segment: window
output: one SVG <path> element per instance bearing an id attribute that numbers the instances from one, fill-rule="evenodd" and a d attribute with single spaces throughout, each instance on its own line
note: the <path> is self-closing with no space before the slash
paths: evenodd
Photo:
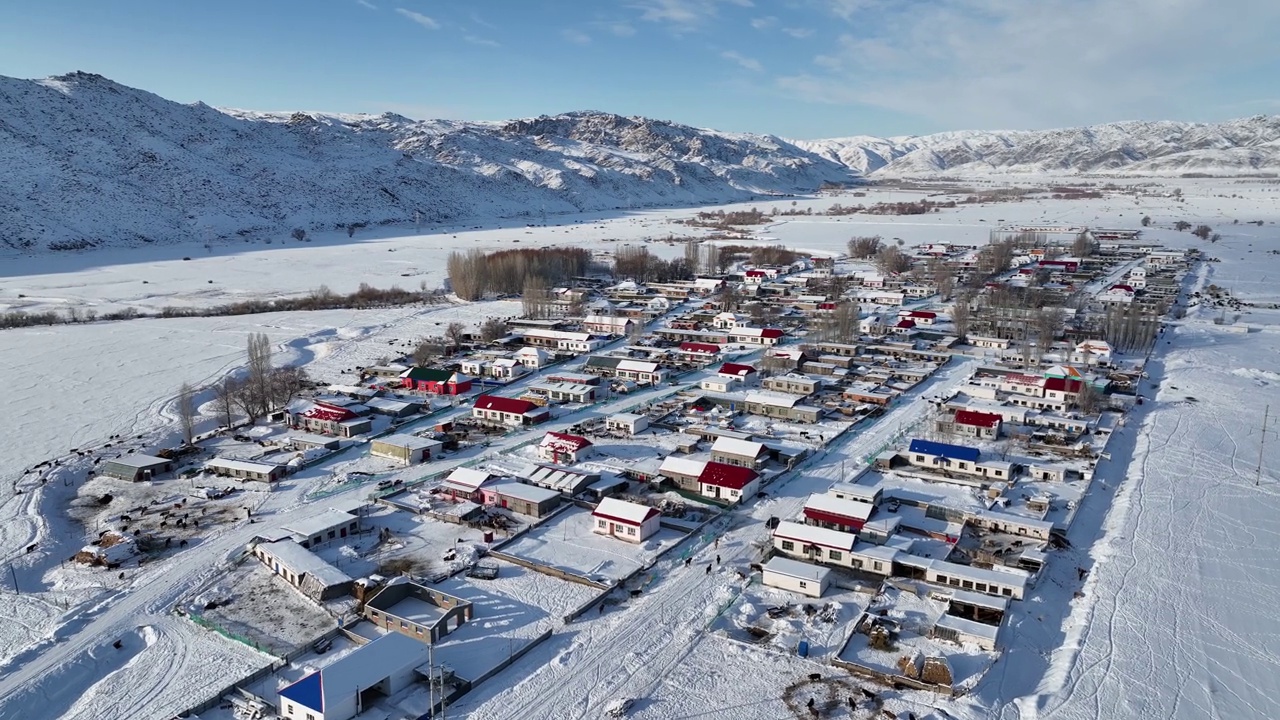
<path id="1" fill-rule="evenodd" d="M 287 704 L 286 707 L 286 714 L 291 715 L 293 714 L 294 710 L 293 705 L 291 704 Z"/>
<path id="2" fill-rule="evenodd" d="M 975 589 L 980 592 L 987 592 L 987 583 L 976 583 Z"/>
<path id="3" fill-rule="evenodd" d="M 597 527 L 601 528 L 605 528 L 606 526 L 606 521 L 600 518 L 597 522 Z"/>
<path id="4" fill-rule="evenodd" d="M 973 582 L 965 579 L 962 583 L 962 587 L 967 590 L 973 590 Z"/>
<path id="5" fill-rule="evenodd" d="M 795 547 L 793 542 L 788 540 L 784 540 L 781 544 L 782 550 L 787 551 L 794 551 Z"/>
<path id="6" fill-rule="evenodd" d="M 947 576 L 943 575 L 938 575 L 936 578 L 936 582 L 940 584 L 947 584 L 948 580 Z"/>
<path id="7" fill-rule="evenodd" d="M 313 714 L 309 713 L 306 716 L 306 720 L 315 720 L 315 718 Z"/>
<path id="8" fill-rule="evenodd" d="M 838 551 L 833 550 L 829 550 L 829 559 L 839 561 L 842 559 L 842 553 Z"/>
<path id="9" fill-rule="evenodd" d="M 925 458 L 924 455 L 918 454 L 915 457 L 915 462 L 920 463 L 921 463 L 925 462 Z"/>
<path id="10" fill-rule="evenodd" d="M 879 571 L 882 570 L 882 563 L 879 561 L 875 561 L 873 566 L 875 570 Z"/>
<path id="11" fill-rule="evenodd" d="M 627 530 L 627 534 L 630 535 L 636 535 L 636 528 L 632 527 L 628 527 Z"/>
<path id="12" fill-rule="evenodd" d="M 807 584 L 804 580 L 799 582 L 799 587 L 803 589 L 807 589 Z"/>
<path id="13" fill-rule="evenodd" d="M 336 531 L 332 530 L 328 531 L 328 538 L 333 540 L 336 536 Z"/>
<path id="14" fill-rule="evenodd" d="M 1011 597 L 1013 593 L 1011 588 L 1001 588 L 1001 594 L 1005 596 L 1009 596 Z"/>
<path id="15" fill-rule="evenodd" d="M 371 618 L 376 619 L 380 617 L 379 613 L 376 611 L 372 611 L 370 612 Z"/>

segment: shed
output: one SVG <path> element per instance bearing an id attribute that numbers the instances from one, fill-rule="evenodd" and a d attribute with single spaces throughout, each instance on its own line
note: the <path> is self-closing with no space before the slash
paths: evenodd
<path id="1" fill-rule="evenodd" d="M 134 481 L 151 480 L 155 475 L 173 470 L 173 461 L 163 458 L 142 454 L 127 454 L 104 463 L 98 474 L 100 474 L 125 480 Z"/>
<path id="2" fill-rule="evenodd" d="M 232 477 L 242 480 L 248 480 L 266 482 L 273 482 L 284 476 L 286 470 L 285 466 L 272 463 L 267 463 L 248 461 L 229 458 L 214 458 L 205 463 L 205 467 L 218 475 Z"/>
<path id="3" fill-rule="evenodd" d="M 314 434 L 303 433 L 292 435 L 286 441 L 289 448 L 294 450 L 303 451 L 311 449 L 337 450 L 340 446 L 340 440 L 337 438 L 318 435 Z"/>
<path id="4" fill-rule="evenodd" d="M 647 416 L 633 413 L 618 413 L 606 418 L 606 429 L 611 432 L 627 436 L 634 436 L 649 428 L 649 420 Z"/>
<path id="5" fill-rule="evenodd" d="M 374 456 L 386 458 L 408 465 L 425 461 L 444 447 L 442 442 L 409 434 L 396 434 L 372 440 L 370 454 Z"/>
<path id="6" fill-rule="evenodd" d="M 273 542 L 262 542 L 253 546 L 251 552 L 275 574 L 314 600 L 320 601 L 343 596 L 349 593 L 352 581 L 350 577 L 294 541 L 286 539 Z"/>
<path id="7" fill-rule="evenodd" d="M 376 698 L 394 695 L 411 686 L 417 681 L 417 668 L 429 662 L 429 645 L 398 633 L 388 633 L 369 642 L 349 654 L 279 690 L 279 714 L 290 720 L 349 720 L 367 709 L 367 704 Z"/>
<path id="8" fill-rule="evenodd" d="M 484 504 L 508 509 L 513 512 L 532 517 L 543 517 L 559 507 L 562 493 L 554 490 L 509 480 L 501 480 L 485 486 L 480 491 Z"/>
<path id="9" fill-rule="evenodd" d="M 478 497 L 477 493 L 484 484 L 492 480 L 493 476 L 486 472 L 469 468 L 460 467 L 454 469 L 446 478 L 439 488 L 440 492 L 450 495 L 456 500 L 469 500 L 474 497 Z"/>
<path id="10" fill-rule="evenodd" d="M 986 624 L 949 614 L 943 613 L 936 622 L 930 634 L 934 637 L 957 643 L 976 645 L 986 651 L 995 651 L 1000 627 Z"/>
<path id="11" fill-rule="evenodd" d="M 762 583 L 767 586 L 783 589 L 816 598 L 821 597 L 830 584 L 832 571 L 828 568 L 813 565 L 779 556 L 774 556 L 762 568 Z"/>

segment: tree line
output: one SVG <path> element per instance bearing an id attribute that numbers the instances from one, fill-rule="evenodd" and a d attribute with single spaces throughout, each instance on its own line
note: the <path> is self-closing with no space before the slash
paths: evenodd
<path id="1" fill-rule="evenodd" d="M 452 252 L 447 261 L 448 276 L 454 293 L 464 300 L 478 300 L 487 293 L 520 294 L 531 279 L 536 278 L 548 286 L 565 284 L 573 278 L 588 274 L 592 265 L 590 251 L 582 248 L 532 248 L 507 250 L 488 253 L 478 249 Z"/>

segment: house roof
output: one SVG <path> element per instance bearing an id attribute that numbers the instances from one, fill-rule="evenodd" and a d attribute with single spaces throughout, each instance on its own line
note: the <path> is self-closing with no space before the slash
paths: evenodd
<path id="1" fill-rule="evenodd" d="M 266 552 L 296 574 L 310 576 L 326 587 L 338 586 L 351 581 L 350 577 L 314 553 L 303 547 L 297 542 L 291 539 L 262 544 Z"/>
<path id="2" fill-rule="evenodd" d="M 1002 420 L 1001 416 L 997 414 L 966 410 L 957 410 L 954 422 L 961 425 L 989 428 L 993 428 L 998 426 Z"/>
<path id="3" fill-rule="evenodd" d="M 377 443 L 382 443 L 397 447 L 409 449 L 413 450 L 439 447 L 444 444 L 440 441 L 404 433 L 377 438 L 372 442 Z"/>
<path id="4" fill-rule="evenodd" d="M 910 310 L 912 311 L 905 311 L 905 315 L 908 317 L 918 318 L 935 319 L 937 318 L 937 313 L 930 311 Z"/>
<path id="5" fill-rule="evenodd" d="M 684 352 L 706 354 L 716 354 L 720 352 L 720 346 L 710 343 L 688 342 L 682 342 L 679 349 Z"/>
<path id="6" fill-rule="evenodd" d="M 700 483 L 720 487 L 737 490 L 741 490 L 754 481 L 759 477 L 758 473 L 752 469 L 711 461 L 705 464 L 698 478 Z"/>
<path id="7" fill-rule="evenodd" d="M 400 374 L 400 377 L 416 381 L 439 382 L 448 382 L 453 375 L 451 371 L 439 369 L 420 367 L 413 367 Z"/>
<path id="8" fill-rule="evenodd" d="M 559 491 L 511 480 L 503 480 L 485 487 L 485 492 L 497 494 L 538 504 L 557 498 L 562 495 Z"/>
<path id="9" fill-rule="evenodd" d="M 597 516 L 631 525 L 639 526 L 644 522 L 661 514 L 657 508 L 625 501 L 610 497 L 602 500 L 592 514 Z"/>
<path id="10" fill-rule="evenodd" d="M 227 469 L 228 470 L 238 470 L 243 472 L 262 473 L 268 473 L 278 469 L 281 465 L 274 463 L 265 463 L 241 460 L 230 458 L 214 458 L 206 462 L 206 467 Z"/>
<path id="11" fill-rule="evenodd" d="M 480 487 L 492 477 L 489 473 L 482 471 L 469 468 L 457 467 L 447 477 L 445 481 L 453 485 L 474 490 Z"/>
<path id="12" fill-rule="evenodd" d="M 773 556 L 763 567 L 765 572 L 772 573 L 802 580 L 811 580 L 821 583 L 832 573 L 831 569 L 803 562 L 780 556 Z"/>
<path id="13" fill-rule="evenodd" d="M 478 409 L 495 411 L 514 414 L 523 414 L 541 409 L 539 406 L 529 401 L 492 395 L 481 395 L 476 398 L 473 407 Z"/>
<path id="14" fill-rule="evenodd" d="M 137 453 L 121 455 L 121 457 L 112 459 L 109 463 L 124 467 L 139 469 L 144 469 L 171 463 L 173 461 L 158 457 Z"/>
<path id="15" fill-rule="evenodd" d="M 667 475 L 668 477 L 673 474 L 696 478 L 700 477 L 709 461 L 672 456 L 667 456 L 662 462 L 658 470 L 659 474 Z"/>
<path id="16" fill-rule="evenodd" d="M 593 445 L 591 441 L 584 437 L 562 433 L 554 432 L 547 432 L 543 439 L 539 444 L 539 448 L 550 448 L 558 452 L 575 452 L 584 449 Z"/>
<path id="17" fill-rule="evenodd" d="M 730 335 L 775 339 L 783 337 L 784 333 L 781 329 L 771 328 L 737 327 L 730 330 Z"/>
<path id="18" fill-rule="evenodd" d="M 843 519 L 848 519 L 865 522 L 875 509 L 873 504 L 856 500 L 838 498 L 830 494 L 815 494 L 810 495 L 804 506 L 806 516 L 813 510 L 828 515 L 833 515 Z"/>
<path id="19" fill-rule="evenodd" d="M 330 405 L 318 403 L 301 414 L 303 417 L 325 421 L 334 422 L 354 419 L 357 417 L 355 413 L 348 409 Z"/>
<path id="20" fill-rule="evenodd" d="M 1073 393 L 1077 393 L 1081 391 L 1083 384 L 1080 380 L 1064 378 L 1047 378 L 1044 384 L 1045 390 Z"/>
<path id="21" fill-rule="evenodd" d="M 347 525 L 353 521 L 357 520 L 357 516 L 331 508 L 327 508 L 321 512 L 305 518 L 290 522 L 282 527 L 289 532 L 306 538 L 326 531 L 335 528 Z"/>
<path id="22" fill-rule="evenodd" d="M 718 437 L 712 446 L 712 453 L 717 452 L 753 458 L 757 458 L 767 450 L 762 443 L 726 437 Z"/>
<path id="23" fill-rule="evenodd" d="M 851 551 L 858 538 L 855 534 L 803 524 L 792 521 L 782 521 L 774 531 L 773 537 L 840 550 Z"/>
<path id="24" fill-rule="evenodd" d="M 980 456 L 980 451 L 976 448 L 948 444 L 920 439 L 912 439 L 909 448 L 909 452 L 927 454 L 951 459 L 977 462 Z"/>
<path id="25" fill-rule="evenodd" d="M 913 320 L 908 319 L 904 319 L 896 323 L 895 327 L 907 329 L 914 328 L 916 324 Z"/>
<path id="26" fill-rule="evenodd" d="M 280 690 L 278 694 L 300 706 L 322 713 L 328 705 L 337 709 L 343 699 L 373 687 L 387 677 L 405 669 L 420 666 L 428 661 L 429 646 L 403 634 L 392 632 L 381 636 L 325 667 Z"/>
<path id="27" fill-rule="evenodd" d="M 717 370 L 718 374 L 725 375 L 731 375 L 737 377 L 742 377 L 756 372 L 755 368 L 749 365 L 734 363 L 725 363 Z"/>

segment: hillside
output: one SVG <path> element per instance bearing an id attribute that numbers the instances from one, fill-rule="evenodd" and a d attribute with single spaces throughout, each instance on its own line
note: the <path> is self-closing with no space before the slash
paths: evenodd
<path id="1" fill-rule="evenodd" d="M 285 235 L 295 226 L 314 230 L 363 225 L 445 222 L 630 208 L 702 204 L 816 190 L 823 182 L 853 180 L 849 169 L 771 136 L 719 133 L 651 119 L 587 112 L 501 123 L 417 121 L 395 115 L 278 114 L 216 109 L 200 103 L 184 105 L 83 72 L 41 80 L 0 79 L 0 242 L 13 249 L 35 251 Z"/>
<path id="2" fill-rule="evenodd" d="M 796 141 L 795 145 L 869 176 L 891 176 L 970 175 L 996 173 L 1111 173 L 1129 175 L 1176 175 L 1184 173 L 1241 174 L 1280 170 L 1280 116 L 1257 116 L 1213 124 L 1166 122 L 1125 122 L 1078 128 L 1012 132 L 961 131 L 922 136 L 879 138 L 862 136 L 810 141 Z"/>

